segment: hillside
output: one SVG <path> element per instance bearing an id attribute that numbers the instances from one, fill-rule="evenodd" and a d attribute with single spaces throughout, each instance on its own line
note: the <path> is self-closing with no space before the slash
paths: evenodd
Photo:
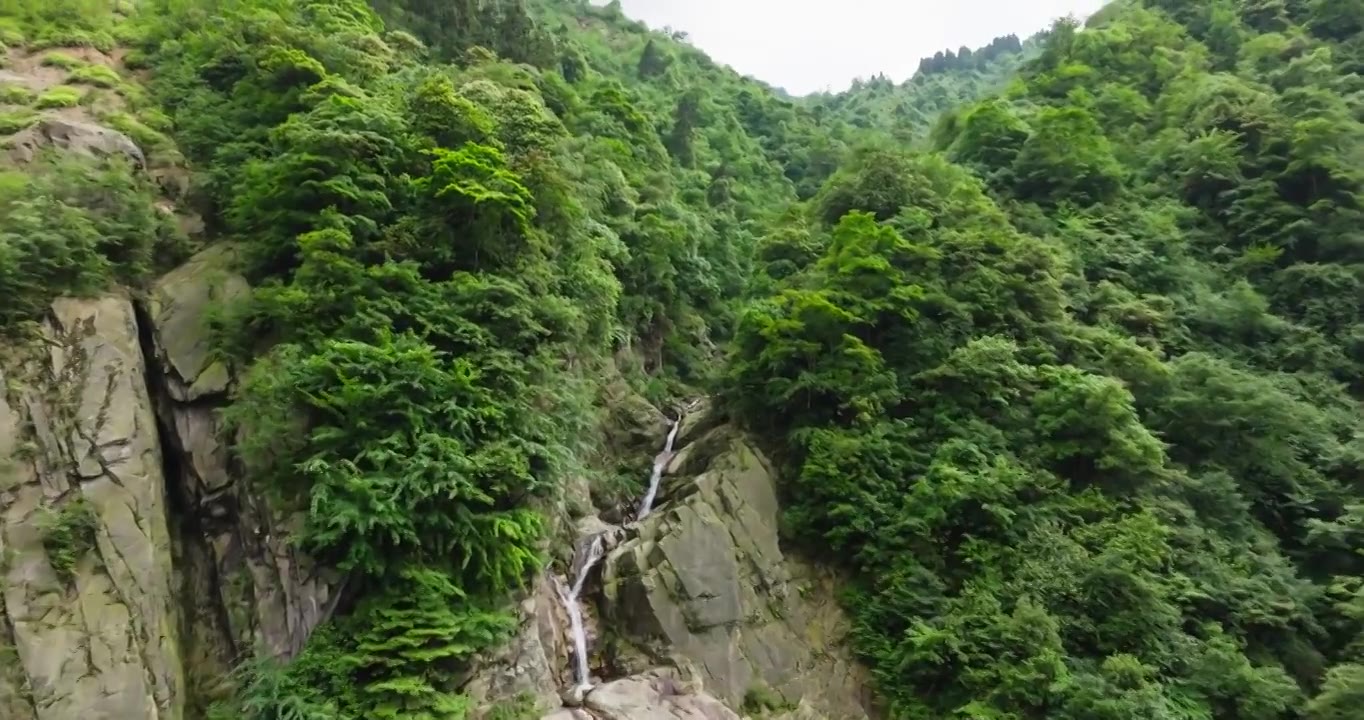
<path id="1" fill-rule="evenodd" d="M 740 720 L 1129 720 L 1354 720 L 1364 702 L 1364 249 L 1360 234 L 1364 7 L 1355 0 L 1120 0 L 1080 27 L 1064 20 L 1036 37 L 926 58 L 914 80 L 862 82 L 845 94 L 796 99 L 715 63 L 696 47 L 584 0 L 14 0 L 0 5 L 0 593 L 0 717 L 22 720 Z"/>

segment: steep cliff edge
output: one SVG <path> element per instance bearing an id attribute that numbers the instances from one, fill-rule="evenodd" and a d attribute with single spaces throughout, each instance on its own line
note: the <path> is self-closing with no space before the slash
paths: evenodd
<path id="1" fill-rule="evenodd" d="M 175 622 L 176 608 L 162 453 L 145 378 L 145 365 L 131 299 L 121 294 L 87 300 L 57 299 L 36 340 L 7 352 L 2 369 L 5 390 L 0 406 L 0 551 L 3 557 L 3 621 L 6 662 L 0 665 L 0 699 L 7 699 L 5 717 L 45 720 L 140 718 L 178 720 L 184 711 L 184 674 Z"/>
<path id="2" fill-rule="evenodd" d="M 174 515 L 171 519 L 188 675 L 200 700 L 216 699 L 231 668 L 241 659 L 255 652 L 288 659 L 300 650 L 311 631 L 334 609 L 342 578 L 315 564 L 290 544 L 290 528 L 299 520 L 296 513 L 276 511 L 260 488 L 253 487 L 232 464 L 231 439 L 217 410 L 227 403 L 232 377 L 229 367 L 211 356 L 206 322 L 209 308 L 248 292 L 247 283 L 233 271 L 234 249 L 226 244 L 207 249 L 155 283 L 142 313 L 143 339 L 154 370 L 149 376 L 168 454 L 167 477 Z"/>
<path id="3" fill-rule="evenodd" d="M 0 402 L 0 555 L 3 559 L 4 594 L 0 612 L 0 704 L 5 718 L 197 718 L 238 661 L 259 648 L 275 656 L 290 657 L 333 606 L 339 579 L 316 568 L 288 545 L 288 516 L 278 515 L 229 469 L 228 443 L 215 410 L 225 399 L 230 377 L 223 365 L 209 360 L 202 320 L 209 302 L 245 290 L 245 283 L 226 269 L 231 251 L 222 246 L 205 252 L 156 283 L 145 305 L 121 293 L 90 300 L 60 299 L 54 303 L 37 340 L 8 352 L 0 369 L 6 391 Z"/>

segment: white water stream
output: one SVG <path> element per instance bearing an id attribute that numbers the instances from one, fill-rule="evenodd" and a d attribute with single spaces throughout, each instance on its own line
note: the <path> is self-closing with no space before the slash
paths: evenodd
<path id="1" fill-rule="evenodd" d="M 608 530 L 581 537 L 576 545 L 570 573 L 572 585 L 566 585 L 556 577 L 556 585 L 563 605 L 569 617 L 574 650 L 576 683 L 572 693 L 580 699 L 592 688 L 588 663 L 587 643 L 580 601 L 580 596 L 590 572 L 606 555 Z M 672 423 L 662 451 L 655 457 L 648 489 L 638 508 L 636 520 L 643 519 L 652 511 L 663 473 L 674 453 L 673 448 L 686 410 Z M 693 403 L 686 408 L 690 409 L 697 403 Z"/>
<path id="2" fill-rule="evenodd" d="M 664 448 L 654 459 L 651 477 L 647 491 L 639 506 L 636 520 L 643 520 L 652 510 L 653 506 L 661 480 L 662 475 L 673 455 L 673 448 L 676 437 L 680 429 L 682 416 L 677 421 L 673 422 L 666 439 Z"/>

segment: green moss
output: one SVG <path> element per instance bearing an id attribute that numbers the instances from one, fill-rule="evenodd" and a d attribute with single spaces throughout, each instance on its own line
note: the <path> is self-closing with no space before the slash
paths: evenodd
<path id="1" fill-rule="evenodd" d="M 0 135 L 9 135 L 25 129 L 34 124 L 38 118 L 38 114 L 29 108 L 20 108 L 13 110 L 0 110 Z"/>
<path id="2" fill-rule="evenodd" d="M 0 85 L 0 104 L 21 105 L 27 105 L 33 101 L 35 95 L 32 91 L 22 85 L 12 84 Z"/>
<path id="3" fill-rule="evenodd" d="M 107 31 L 92 31 L 69 28 L 58 28 L 52 27 L 44 29 L 30 45 L 32 50 L 39 50 L 57 47 L 90 47 L 105 52 L 111 52 L 116 44 L 114 37 Z"/>
<path id="4" fill-rule="evenodd" d="M 102 88 L 118 88 L 123 84 L 123 80 L 115 70 L 103 65 L 89 64 L 75 68 L 66 79 L 68 84 L 82 84 L 91 85 Z"/>
<path id="5" fill-rule="evenodd" d="M 743 714 L 752 715 L 791 709 L 792 705 L 770 688 L 764 685 L 757 684 L 750 687 L 745 694 L 742 706 Z"/>
<path id="6" fill-rule="evenodd" d="M 63 68 L 61 69 L 74 70 L 86 66 L 86 62 L 69 54 L 60 52 L 49 52 L 41 60 L 41 64 L 45 66 Z"/>
<path id="7" fill-rule="evenodd" d="M 140 146 L 146 149 L 158 148 L 163 149 L 173 148 L 173 142 L 164 134 L 148 126 L 130 114 L 122 112 L 112 112 L 100 115 L 101 121 L 113 128 L 128 135 Z"/>
<path id="8" fill-rule="evenodd" d="M 54 511 L 49 511 L 39 522 L 39 529 L 42 535 L 42 543 L 48 556 L 49 562 L 60 578 L 68 580 L 72 577 L 77 564 L 84 555 L 95 548 L 98 519 L 93 508 L 82 496 L 67 502 Z"/>
<path id="9" fill-rule="evenodd" d="M 82 89 L 69 86 L 58 86 L 49 89 L 39 96 L 36 102 L 36 108 L 43 109 L 73 107 L 80 103 L 85 94 Z"/>

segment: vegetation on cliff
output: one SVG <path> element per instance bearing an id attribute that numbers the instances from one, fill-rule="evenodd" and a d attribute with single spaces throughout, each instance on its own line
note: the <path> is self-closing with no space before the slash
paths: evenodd
<path id="1" fill-rule="evenodd" d="M 96 0 L 1 4 L 6 48 L 126 48 L 126 65 L 147 71 L 150 96 L 119 71 L 53 53 L 44 62 L 65 72 L 58 88 L 0 84 L 0 131 L 14 135 L 73 102 L 153 155 L 173 137 L 195 175 L 187 202 L 202 214 L 210 237 L 239 243 L 254 292 L 216 315 L 218 351 L 242 371 L 229 417 L 241 434 L 234 451 L 253 482 L 305 513 L 301 546 L 349 575 L 347 601 L 289 666 L 249 662 L 235 698 L 216 698 L 222 718 L 461 718 L 468 709 L 453 682 L 466 662 L 511 629 L 510 594 L 543 564 L 544 509 L 589 457 L 597 379 L 616 362 L 653 397 L 706 386 L 782 460 L 790 533 L 848 573 L 854 642 L 893 718 L 1339 720 L 1356 713 L 1364 687 L 1364 242 L 1360 241 L 1362 8 L 1351 0 L 1122 0 L 1081 28 L 1064 21 L 1032 40 L 927 59 L 921 76 L 900 86 L 877 78 L 840 95 L 793 99 L 717 65 L 686 42 L 579 0 L 145 0 L 132 9 Z M 184 252 L 142 174 L 117 160 L 0 173 L 0 293 L 6 330 L 39 313 L 53 296 L 137 283 Z"/>

